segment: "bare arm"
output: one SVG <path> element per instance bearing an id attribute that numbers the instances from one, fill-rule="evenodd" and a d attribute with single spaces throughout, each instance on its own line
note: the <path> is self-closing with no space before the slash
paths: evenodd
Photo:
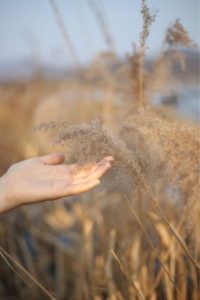
<path id="1" fill-rule="evenodd" d="M 77 164 L 71 165 L 66 165 L 62 164 L 64 160 L 64 155 L 60 153 L 54 153 L 46 156 L 29 159 L 15 164 L 9 168 L 7 172 L 0 178 L 0 213 L 4 212 L 21 205 L 48 200 L 55 200 L 67 196 L 75 195 L 87 191 L 100 183 L 99 179 L 111 166 L 111 161 L 114 159 L 110 156 L 106 157 L 96 164 L 85 165 L 80 168 Z"/>

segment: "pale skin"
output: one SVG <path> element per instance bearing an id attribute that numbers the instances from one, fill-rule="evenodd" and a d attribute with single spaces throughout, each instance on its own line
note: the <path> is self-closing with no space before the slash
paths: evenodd
<path id="1" fill-rule="evenodd" d="M 65 158 L 62 153 L 54 153 L 45 156 L 33 158 L 12 165 L 4 175 L 0 179 L 0 213 L 6 212 L 18 206 L 49 200 L 55 200 L 60 198 L 79 194 L 87 191 L 98 185 L 100 182 L 100 177 L 111 167 L 111 163 L 113 160 L 113 156 L 107 156 L 98 163 L 86 164 L 80 167 L 76 164 L 70 165 L 63 164 Z"/>

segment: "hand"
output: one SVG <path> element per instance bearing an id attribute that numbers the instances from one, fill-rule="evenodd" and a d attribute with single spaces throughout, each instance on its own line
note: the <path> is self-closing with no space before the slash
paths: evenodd
<path id="1" fill-rule="evenodd" d="M 111 156 L 106 157 L 97 163 L 91 164 L 87 164 L 81 167 L 76 164 L 70 165 L 61 164 L 64 162 L 64 155 L 59 153 L 54 153 L 46 156 L 30 159 L 17 163 L 10 167 L 6 173 L 0 178 L 0 212 L 4 212 L 20 205 L 48 200 L 53 200 L 68 196 L 79 194 L 87 191 L 100 183 L 99 179 L 111 166 L 113 159 Z"/>

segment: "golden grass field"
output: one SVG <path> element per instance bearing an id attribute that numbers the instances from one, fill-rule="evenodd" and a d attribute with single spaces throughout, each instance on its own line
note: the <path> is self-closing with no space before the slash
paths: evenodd
<path id="1" fill-rule="evenodd" d="M 145 45 L 151 23 L 156 19 L 147 9 L 143 0 L 143 15 L 144 25 L 139 48 L 129 57 L 128 64 L 119 66 L 115 71 L 111 71 L 108 62 L 115 60 L 115 56 L 110 53 L 102 55 L 77 78 L 52 81 L 39 76 L 29 81 L 0 84 L 0 147 L 1 151 L 0 170 L 1 176 L 13 162 L 55 151 L 63 151 L 66 156 L 66 163 L 76 161 L 81 164 L 90 161 L 97 161 L 106 155 L 113 155 L 115 159 L 112 168 L 104 177 L 100 186 L 91 191 L 79 196 L 19 208 L 0 216 L 0 299 L 13 300 L 21 299 L 34 300 L 42 299 L 77 300 L 104 300 L 161 299 L 196 300 L 200 299 L 200 240 L 199 157 L 199 125 L 182 117 L 172 109 L 165 106 L 155 107 L 151 103 L 154 92 L 168 88 L 173 75 L 170 67 L 174 60 L 184 63 L 184 57 L 176 48 L 177 44 L 187 47 L 192 46 L 192 42 L 180 23 L 175 23 L 167 33 L 165 42 L 170 47 L 157 58 L 153 71 L 146 71 L 144 65 L 146 53 Z M 172 46 L 169 42 L 170 34 L 174 37 Z"/>

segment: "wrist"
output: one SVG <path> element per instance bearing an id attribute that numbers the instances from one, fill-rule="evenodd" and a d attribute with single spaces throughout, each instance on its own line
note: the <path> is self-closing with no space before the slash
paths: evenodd
<path id="1" fill-rule="evenodd" d="M 10 194 L 11 186 L 9 182 L 9 177 L 7 173 L 4 174 L 4 175 L 0 177 L 0 213 L 2 213 L 7 211 L 11 209 L 15 206 L 18 206 L 13 204 L 13 199 L 11 199 Z"/>

